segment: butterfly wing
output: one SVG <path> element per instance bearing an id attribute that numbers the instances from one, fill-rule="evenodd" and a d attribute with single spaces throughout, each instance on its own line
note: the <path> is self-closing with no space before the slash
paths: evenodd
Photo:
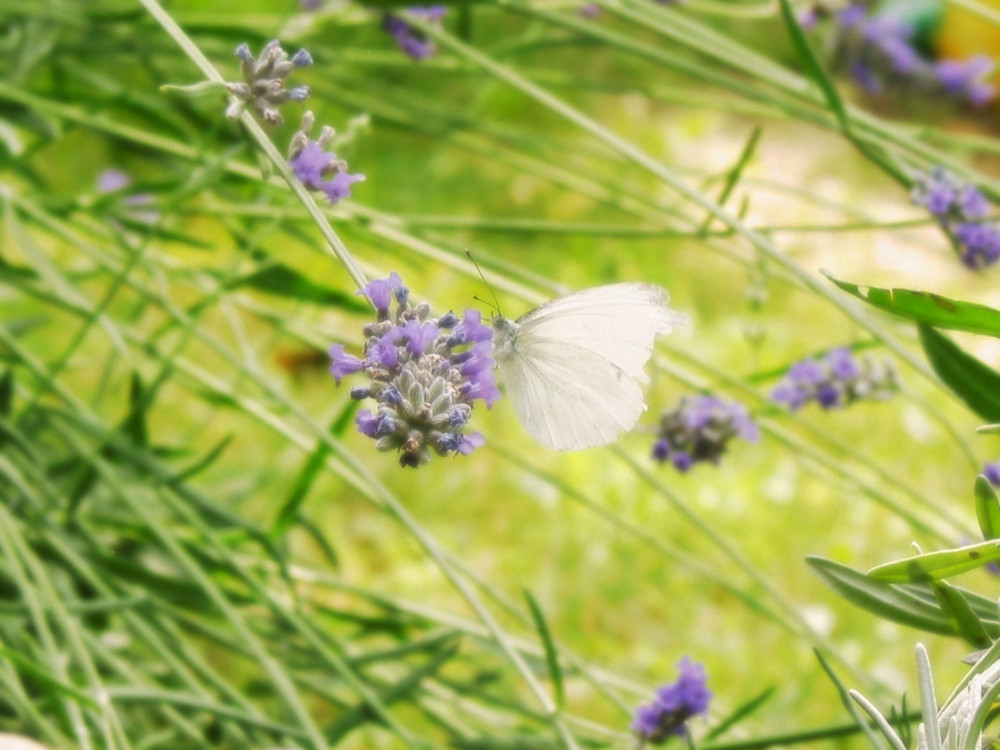
<path id="1" fill-rule="evenodd" d="M 596 287 L 558 298 L 540 306 L 518 320 L 520 338 L 529 340 L 536 337 L 562 341 L 579 346 L 613 363 L 630 377 L 643 382 L 647 380 L 643 368 L 651 356 L 656 335 L 666 333 L 687 320 L 686 316 L 668 308 L 669 296 L 665 290 L 652 284 L 623 283 Z"/>
<path id="2" fill-rule="evenodd" d="M 660 287 L 644 284 L 618 284 L 581 291 L 552 301 L 533 310 L 513 324 L 505 321 L 498 327 L 496 359 L 510 399 L 522 424 L 537 441 L 550 448 L 574 450 L 608 444 L 635 425 L 646 406 L 639 383 L 647 381 L 643 368 L 651 355 L 656 334 L 668 332 L 686 317 L 667 308 L 668 296 Z"/>
<path id="3" fill-rule="evenodd" d="M 635 379 L 630 378 L 612 363 L 581 347 L 556 340 L 531 339 L 513 359 L 498 363 L 508 396 L 520 421 L 531 435 L 543 446 L 561 450 L 577 450 L 606 444 L 615 440 L 620 433 L 634 427 L 645 407 L 642 391 Z"/>

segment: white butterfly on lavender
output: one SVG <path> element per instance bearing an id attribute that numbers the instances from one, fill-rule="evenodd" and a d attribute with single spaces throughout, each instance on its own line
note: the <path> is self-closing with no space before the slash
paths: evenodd
<path id="1" fill-rule="evenodd" d="M 651 357 L 656 337 L 687 321 L 687 316 L 669 308 L 669 293 L 656 285 L 641 283 L 620 283 L 588 289 L 549 301 L 513 321 L 497 314 L 493 319 L 494 332 L 493 355 L 516 415 L 533 438 L 546 447 L 570 451 L 609 444 L 635 426 L 646 407 L 641 385 L 649 381 L 643 369 Z"/>

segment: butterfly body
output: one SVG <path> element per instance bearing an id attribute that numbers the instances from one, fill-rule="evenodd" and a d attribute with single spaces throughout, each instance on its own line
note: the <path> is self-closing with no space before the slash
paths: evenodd
<path id="1" fill-rule="evenodd" d="M 667 292 L 654 284 L 626 283 L 597 287 L 554 299 L 513 321 L 498 315 L 493 319 L 494 337 L 493 354 L 515 412 L 529 433 L 542 445 L 561 450 L 577 450 L 607 444 L 634 426 L 646 408 L 641 384 L 648 381 L 643 369 L 651 356 L 656 335 L 667 333 L 687 318 L 669 308 Z"/>

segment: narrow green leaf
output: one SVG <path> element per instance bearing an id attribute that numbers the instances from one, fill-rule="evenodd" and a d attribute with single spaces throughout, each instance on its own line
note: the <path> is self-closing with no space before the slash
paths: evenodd
<path id="1" fill-rule="evenodd" d="M 988 540 L 1000 538 L 1000 501 L 993 486 L 985 476 L 980 475 L 975 479 L 974 493 L 977 519 L 984 538 Z"/>
<path id="2" fill-rule="evenodd" d="M 413 670 L 395 683 L 379 690 L 379 697 L 386 705 L 402 699 L 414 691 L 424 679 L 436 675 L 444 665 L 458 654 L 458 645 L 451 645 L 440 650 L 436 656 L 420 667 Z M 367 704 L 362 703 L 341 716 L 326 729 L 325 734 L 331 747 L 335 746 L 351 731 L 357 727 L 374 719 L 376 715 Z"/>
<path id="3" fill-rule="evenodd" d="M 323 469 L 329 452 L 328 446 L 320 440 L 308 458 L 289 494 L 280 508 L 268 533 L 269 537 L 273 540 L 280 539 L 295 522 L 300 508 L 313 484 Z"/>
<path id="4" fill-rule="evenodd" d="M 13 391 L 13 371 L 8 369 L 0 380 L 0 416 L 9 417 L 12 411 Z"/>
<path id="5" fill-rule="evenodd" d="M 976 432 L 980 434 L 996 434 L 1000 433 L 1000 424 L 987 424 L 989 425 L 984 425 L 977 428 Z"/>
<path id="6" fill-rule="evenodd" d="M 776 691 L 775 686 L 769 686 L 755 696 L 740 704 L 736 708 L 720 721 L 716 722 L 712 728 L 705 736 L 704 741 L 710 741 L 721 736 L 730 729 L 735 726 L 761 708 L 772 698 Z"/>
<path id="7" fill-rule="evenodd" d="M 558 653 L 541 609 L 529 591 L 525 589 L 523 593 L 536 627 L 539 633 L 545 652 L 546 663 L 553 687 L 553 696 L 557 707 L 562 708 L 565 700 L 562 672 L 559 664 Z"/>
<path id="8" fill-rule="evenodd" d="M 0 380 L 0 424 L 4 421 L 11 415 L 13 399 L 13 371 L 8 369 Z M 11 435 L 0 425 L 0 450 L 11 439 Z"/>
<path id="9" fill-rule="evenodd" d="M 721 207 L 725 205 L 734 189 L 739 182 L 743 172 L 753 155 L 763 129 L 758 125 L 752 132 L 743 149 L 736 163 L 728 174 L 725 182 L 716 203 Z M 699 227 L 698 234 L 703 235 L 710 227 L 714 217 L 710 213 Z"/>
<path id="10" fill-rule="evenodd" d="M 944 579 L 982 566 L 990 562 L 1000 560 L 1000 543 L 991 540 L 959 548 L 922 554 L 877 566 L 869 571 L 867 575 L 872 579 L 892 583 L 926 582 Z"/>
<path id="11" fill-rule="evenodd" d="M 936 581 L 931 585 L 943 612 L 952 622 L 958 634 L 975 648 L 986 648 L 991 644 L 991 640 L 979 619 L 973 611 L 969 604 L 959 591 L 944 581 Z"/>
<path id="12" fill-rule="evenodd" d="M 937 374 L 966 404 L 978 416 L 991 422 L 1000 420 L 1000 374 L 977 359 L 965 353 L 950 339 L 927 325 L 918 325 L 922 345 L 930 363 Z"/>
<path id="13" fill-rule="evenodd" d="M 883 288 L 860 285 L 836 279 L 826 271 L 822 271 L 836 286 L 878 309 L 921 323 L 949 330 L 957 330 L 1000 337 L 1000 310 L 980 304 L 956 300 L 927 292 L 893 288 Z"/>
<path id="14" fill-rule="evenodd" d="M 52 674 L 48 668 L 33 661 L 21 651 L 0 646 L 0 658 L 4 658 L 17 665 L 18 670 L 38 681 L 42 685 L 54 691 L 68 696 L 87 707 L 94 710 L 99 710 L 98 705 L 93 698 L 75 687 L 62 681 Z"/>
<path id="15" fill-rule="evenodd" d="M 129 412 L 120 428 L 122 433 L 139 446 L 148 446 L 148 433 L 146 421 L 146 411 L 149 405 L 146 398 L 144 388 L 138 372 L 133 372 L 130 381 L 129 406 Z"/>
<path id="16" fill-rule="evenodd" d="M 192 464 L 171 477 L 166 481 L 170 484 L 179 484 L 184 482 L 207 468 L 217 460 L 222 454 L 233 438 L 233 434 L 231 433 L 224 437 L 201 458 L 197 460 Z"/>
<path id="17" fill-rule="evenodd" d="M 836 117 L 843 131 L 848 132 L 850 128 L 850 123 L 845 106 L 832 80 L 804 34 L 789 0 L 781 0 L 780 4 L 782 17 L 792 42 L 794 48 L 807 74 L 816 82 L 823 94 L 831 110 Z"/>
<path id="18" fill-rule="evenodd" d="M 340 561 L 339 556 L 326 535 L 306 514 L 300 514 L 297 519 L 299 528 L 306 532 L 316 544 L 319 551 L 331 568 L 336 569 L 340 567 Z"/>
<path id="19" fill-rule="evenodd" d="M 249 287 L 273 294 L 310 302 L 317 304 L 333 306 L 362 313 L 370 310 L 369 306 L 358 297 L 343 292 L 337 289 L 317 284 L 290 267 L 279 263 L 272 263 L 251 273 L 232 280 L 227 284 L 227 288 Z"/>
<path id="20" fill-rule="evenodd" d="M 860 714 L 845 685 L 824 657 L 820 649 L 814 647 L 813 651 L 822 668 L 836 688 L 842 704 L 854 720 L 860 730 L 866 735 L 873 747 L 882 750 L 886 746 Z"/>
<path id="21" fill-rule="evenodd" d="M 340 412 L 330 429 L 330 433 L 335 437 L 342 437 L 345 431 L 350 426 L 353 417 L 359 406 L 360 402 L 353 399 L 351 399 Z"/>
<path id="22" fill-rule="evenodd" d="M 821 580 L 849 601 L 879 617 L 901 623 L 928 632 L 950 635 L 955 634 L 952 625 L 933 602 L 922 601 L 906 590 L 883 581 L 874 579 L 849 567 L 824 558 L 808 557 L 807 562 Z"/>

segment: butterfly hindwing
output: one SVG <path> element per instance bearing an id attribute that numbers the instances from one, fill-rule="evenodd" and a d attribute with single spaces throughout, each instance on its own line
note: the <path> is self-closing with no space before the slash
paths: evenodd
<path id="1" fill-rule="evenodd" d="M 608 360 L 577 345 L 558 340 L 531 339 L 520 341 L 518 356 L 501 364 L 501 374 L 518 418 L 536 440 L 547 447 L 563 450 L 577 450 L 606 444 L 615 440 L 619 434 L 632 428 L 645 409 L 643 394 L 636 380 Z M 580 378 L 580 371 L 587 372 L 586 378 Z M 544 351 L 540 357 L 537 351 L 540 347 Z"/>

